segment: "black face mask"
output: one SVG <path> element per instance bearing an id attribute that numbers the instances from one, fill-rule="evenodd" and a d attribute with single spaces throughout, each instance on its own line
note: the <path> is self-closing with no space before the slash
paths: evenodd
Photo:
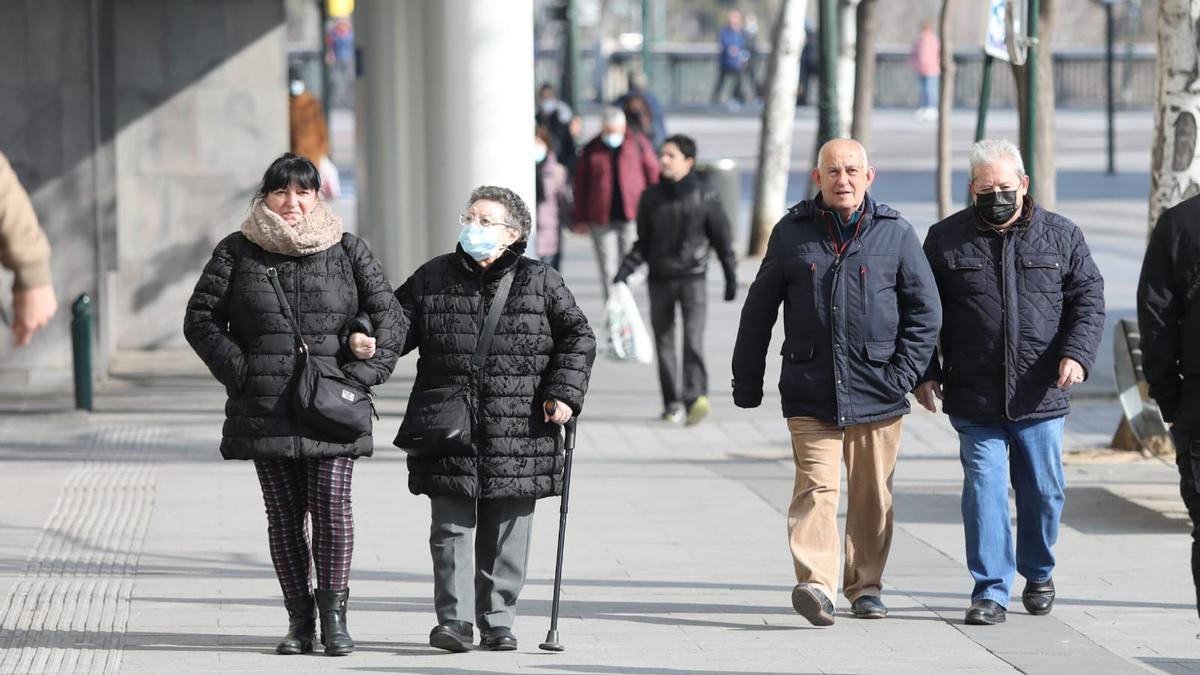
<path id="1" fill-rule="evenodd" d="M 978 214 L 984 221 L 994 225 L 1001 225 L 1009 221 L 1017 211 L 1017 190 L 990 192 L 975 195 L 975 207 Z"/>

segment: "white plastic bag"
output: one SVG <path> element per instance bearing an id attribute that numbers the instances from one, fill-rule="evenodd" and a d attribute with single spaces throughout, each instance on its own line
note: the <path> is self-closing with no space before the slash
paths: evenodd
<path id="1" fill-rule="evenodd" d="M 340 175 L 338 170 L 328 156 L 323 155 L 320 159 L 318 166 L 318 170 L 321 182 L 321 196 L 327 200 L 335 199 L 341 196 Z"/>
<path id="2" fill-rule="evenodd" d="M 648 364 L 653 360 L 653 343 L 651 335 L 642 319 L 629 286 L 624 282 L 615 284 L 605 307 L 605 325 L 608 335 L 605 356 L 618 361 Z"/>

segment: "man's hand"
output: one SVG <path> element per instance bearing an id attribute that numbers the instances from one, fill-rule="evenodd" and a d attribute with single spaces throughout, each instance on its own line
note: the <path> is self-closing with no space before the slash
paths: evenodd
<path id="1" fill-rule="evenodd" d="M 372 358 L 375 354 L 376 350 L 376 339 L 368 336 L 363 333 L 355 332 L 349 337 L 349 346 L 350 350 L 355 357 L 361 360 Z"/>
<path id="2" fill-rule="evenodd" d="M 572 408 L 564 403 L 555 399 L 547 399 L 544 403 L 543 409 L 544 415 L 544 421 L 562 425 L 569 421 L 573 414 Z"/>
<path id="3" fill-rule="evenodd" d="M 1074 360 L 1068 357 L 1064 357 L 1060 360 L 1059 367 L 1059 374 L 1057 382 L 1058 389 L 1067 389 L 1071 386 L 1083 382 L 1085 378 L 1085 371 L 1081 364 Z"/>
<path id="4" fill-rule="evenodd" d="M 736 280 L 727 280 L 725 284 L 724 295 L 723 297 L 724 301 L 729 302 L 733 301 L 736 297 L 737 293 L 737 284 Z"/>
<path id="5" fill-rule="evenodd" d="M 943 394 L 941 386 L 939 382 L 932 380 L 920 383 L 914 390 L 914 394 L 919 404 L 931 412 L 936 413 L 937 409 L 935 398 L 938 400 L 943 400 Z"/>
<path id="6" fill-rule="evenodd" d="M 588 223 L 575 222 L 570 225 L 570 228 L 573 233 L 580 235 L 587 234 L 590 228 Z"/>
<path id="7" fill-rule="evenodd" d="M 14 317 L 13 328 L 16 346 L 21 347 L 27 345 L 37 331 L 45 327 L 58 308 L 55 292 L 50 284 L 20 291 L 14 291 L 13 296 Z"/>

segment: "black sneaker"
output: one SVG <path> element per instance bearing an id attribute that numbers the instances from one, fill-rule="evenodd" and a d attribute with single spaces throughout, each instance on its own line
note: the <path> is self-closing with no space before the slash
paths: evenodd
<path id="1" fill-rule="evenodd" d="M 459 620 L 449 620 L 441 623 L 431 631 L 429 641 L 430 646 L 451 652 L 459 653 L 471 650 L 473 645 L 473 623 Z"/>
<path id="2" fill-rule="evenodd" d="M 888 610 L 879 597 L 871 595 L 864 595 L 856 599 L 852 604 L 852 612 L 855 617 L 863 619 L 882 619 L 887 616 Z"/>
<path id="3" fill-rule="evenodd" d="M 993 625 L 1006 622 L 1006 609 L 993 600 L 983 599 L 973 603 L 967 611 L 965 618 L 965 623 L 969 625 Z"/>
<path id="4" fill-rule="evenodd" d="M 1042 582 L 1036 582 L 1028 581 L 1022 593 L 1022 602 L 1027 612 L 1032 615 L 1045 615 L 1050 613 L 1055 599 L 1055 590 L 1052 578 Z"/>
<path id="5" fill-rule="evenodd" d="M 800 583 L 795 586 L 792 592 L 792 601 L 794 609 L 812 624 L 818 626 L 829 626 L 834 624 L 834 608 L 828 597 L 816 587 L 806 583 Z"/>

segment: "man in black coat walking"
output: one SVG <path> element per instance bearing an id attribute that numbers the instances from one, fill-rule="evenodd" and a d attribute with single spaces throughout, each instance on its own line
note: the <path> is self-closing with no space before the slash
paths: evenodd
<path id="1" fill-rule="evenodd" d="M 1192 197 L 1162 213 L 1151 235 L 1141 272 L 1137 295 L 1138 319 L 1144 372 L 1149 385 L 1149 394 L 1158 403 L 1164 419 L 1170 424 L 1176 448 L 1176 458 L 1180 479 L 1180 491 L 1193 523 L 1191 565 L 1200 610 L 1200 438 L 1200 312 L 1196 309 L 1200 291 L 1200 197 Z"/>
<path id="2" fill-rule="evenodd" d="M 1063 504 L 1062 434 L 1069 401 L 1068 388 L 1086 379 L 1099 346 L 1104 323 L 1103 282 L 1079 227 L 1063 216 L 1043 209 L 1027 195 L 1029 184 L 1018 149 L 1006 139 L 976 142 L 970 157 L 970 187 L 975 204 L 931 226 L 924 247 L 938 284 L 945 319 L 940 341 L 941 363 L 936 356 L 916 393 L 919 403 L 936 413 L 935 398 L 944 398 L 944 409 L 959 435 L 964 477 L 962 505 L 968 567 L 975 581 L 967 624 L 988 625 L 1004 622 L 1015 571 L 1027 579 L 1021 599 L 1029 614 L 1049 614 L 1056 594 L 1051 576 L 1055 562 L 1053 551 Z M 1008 496 L 1010 476 L 1017 503 L 1017 537 L 1014 551 Z"/>
<path id="3" fill-rule="evenodd" d="M 660 153 L 661 181 L 647 189 L 640 198 L 637 214 L 638 239 L 623 260 L 613 283 L 623 282 L 643 263 L 648 263 L 651 322 L 655 333 L 659 376 L 664 408 L 661 419 L 672 422 L 683 421 L 685 406 L 687 425 L 699 423 L 711 410 L 707 394 L 707 371 L 702 357 L 707 304 L 706 276 L 710 252 L 715 250 L 724 272 L 726 301 L 732 301 L 736 294 L 736 258 L 730 242 L 730 226 L 718 194 L 693 172 L 697 149 L 694 140 L 684 135 L 674 135 L 665 140 Z M 678 365 L 675 353 L 675 317 L 677 304 L 683 314 L 683 388 L 679 388 Z"/>
<path id="4" fill-rule="evenodd" d="M 870 198 L 866 191 L 875 174 L 860 143 L 840 138 L 823 145 L 811 177 L 821 190 L 817 198 L 796 204 L 773 229 L 764 259 L 743 307 L 733 359 L 733 396 L 738 407 L 753 408 L 762 402 L 766 353 L 781 302 L 784 307 L 783 365 L 779 383 L 783 411 L 791 433 L 797 477 L 787 519 L 797 582 L 792 594 L 793 608 L 816 626 L 834 623 L 832 598 L 837 586 L 840 548 L 837 524 L 841 456 L 847 465 L 848 498 L 843 592 L 857 617 L 879 619 L 888 613 L 880 598 L 882 574 L 890 548 L 892 529 L 892 480 L 899 446 L 902 416 L 910 410 L 906 397 L 928 366 L 942 318 L 933 278 L 913 228 L 895 210 Z"/>

